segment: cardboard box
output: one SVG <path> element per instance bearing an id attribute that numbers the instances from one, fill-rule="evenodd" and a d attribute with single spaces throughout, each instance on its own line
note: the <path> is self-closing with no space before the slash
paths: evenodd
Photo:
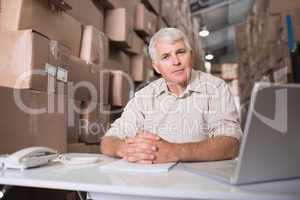
<path id="1" fill-rule="evenodd" d="M 92 0 L 83 0 L 85 1 L 79 0 L 66 0 L 64 1 L 68 4 L 73 8 L 70 10 L 65 11 L 81 23 L 85 25 L 91 25 L 95 27 L 99 30 L 101 31 L 103 30 L 104 20 L 104 9 L 95 5 Z"/>
<path id="2" fill-rule="evenodd" d="M 269 1 L 267 0 L 268 1 L 264 0 L 255 0 L 255 2 L 253 6 L 253 12 L 258 15 L 267 13 L 268 11 L 269 5 Z"/>
<path id="3" fill-rule="evenodd" d="M 75 100 L 71 101 L 70 102 L 68 98 L 68 121 L 67 126 L 68 124 L 67 135 L 67 143 L 76 143 L 80 140 L 79 139 L 80 119 L 82 114 L 82 101 L 77 101 Z"/>
<path id="4" fill-rule="evenodd" d="M 131 77 L 132 77 L 134 81 L 145 81 L 147 78 L 147 71 L 148 73 L 147 67 L 148 69 L 150 65 L 151 67 L 151 62 L 144 54 L 141 54 L 137 55 L 132 55 L 131 58 Z"/>
<path id="5" fill-rule="evenodd" d="M 93 144 L 101 142 L 100 141 L 100 136 L 101 138 L 100 132 L 102 132 L 99 122 L 99 105 L 97 104 L 92 104 L 91 106 L 90 102 L 84 102 L 83 108 L 83 113 L 80 119 L 79 134 L 79 141 L 82 142 L 89 144 Z"/>
<path id="6" fill-rule="evenodd" d="M 110 127 L 111 121 L 111 105 L 107 104 L 107 105 L 100 104 L 99 107 L 100 110 L 99 117 L 100 124 L 102 128 L 103 132 L 102 136 L 104 136 L 104 135 Z"/>
<path id="7" fill-rule="evenodd" d="M 33 146 L 46 146 L 57 150 L 62 153 L 66 152 L 67 134 L 66 98 L 64 95 L 47 94 L 47 93 L 28 90 L 20 90 L 2 87 L 0 87 L 1 104 L 0 105 L 1 112 L 6 114 L 0 115 L 0 124 L 1 128 L 0 133 L 1 141 L 0 150 L 0 154 L 12 153 L 23 148 Z M 21 98 L 16 101 L 14 95 Z M 17 95 L 14 94 L 21 94 Z"/>
<path id="8" fill-rule="evenodd" d="M 135 33 L 133 33 L 132 36 L 133 36 L 133 40 L 131 48 L 127 49 L 126 48 L 126 52 L 128 52 L 132 54 L 138 54 L 142 53 L 145 46 L 145 42 Z"/>
<path id="9" fill-rule="evenodd" d="M 111 79 L 111 75 L 109 70 L 103 70 L 99 72 L 98 73 L 98 84 L 100 88 L 99 87 L 98 92 L 99 96 L 98 94 L 99 103 L 105 105 L 109 104 L 109 95 Z"/>
<path id="10" fill-rule="evenodd" d="M 157 29 L 167 28 L 168 26 L 164 19 L 162 18 L 160 18 L 158 22 L 158 26 L 159 28 Z"/>
<path id="11" fill-rule="evenodd" d="M 276 42 L 280 39 L 281 27 L 281 16 L 279 15 L 270 15 L 272 16 L 268 16 L 268 19 L 266 29 L 267 27 L 267 32 L 265 36 L 267 38 L 267 42 L 274 43 L 272 42 Z"/>
<path id="12" fill-rule="evenodd" d="M 246 35 L 246 25 L 247 27 L 246 23 L 241 23 L 243 24 L 236 25 L 235 28 L 235 33 L 236 47 L 238 51 L 238 53 L 242 53 L 241 52 L 246 50 L 247 46 L 246 48 L 246 43 L 245 39 Z"/>
<path id="13" fill-rule="evenodd" d="M 136 12 L 134 24 L 134 29 L 140 34 L 144 36 L 148 36 L 154 34 L 156 30 L 157 24 L 157 19 L 156 15 L 147 10 L 143 3 L 139 3 L 136 7 L 135 14 Z"/>
<path id="14" fill-rule="evenodd" d="M 99 8 L 109 9 L 113 9 L 114 7 L 112 1 L 114 0 L 92 0 L 95 5 Z"/>
<path id="15" fill-rule="evenodd" d="M 282 30 L 281 39 L 282 40 L 286 42 L 288 41 L 288 34 L 286 22 L 286 16 L 289 15 L 291 16 L 292 20 L 292 25 L 294 40 L 296 41 L 300 41 L 300 9 L 292 11 L 281 13 L 281 27 L 283 31 Z"/>
<path id="16" fill-rule="evenodd" d="M 57 80 L 57 69 L 61 68 L 67 71 L 70 53 L 70 50 L 62 45 L 54 41 L 50 41 L 45 37 L 30 30 L 26 30 L 22 31 L 14 31 L 0 32 L 0 47 L 4 50 L 0 52 L 0 85 L 2 86 L 23 89 L 30 89 L 47 92 L 56 92 L 57 84 L 60 82 L 65 85 L 65 81 L 62 79 Z"/>
<path id="17" fill-rule="evenodd" d="M 128 3 L 128 1 L 120 0 L 108 0 L 112 6 L 114 8 L 112 9 L 121 8 L 125 8 L 126 7 L 126 3 Z"/>
<path id="18" fill-rule="evenodd" d="M 81 35 L 81 24 L 76 20 L 72 17 L 63 12 L 54 11 L 50 9 L 49 4 L 47 0 L 38 0 L 40 1 L 32 0 L 1 0 L 0 27 L 0 31 L 12 31 L 26 29 L 32 29 L 48 37 L 52 40 L 57 40 L 57 41 L 71 49 L 72 55 L 79 56 L 80 49 Z"/>
<path id="19" fill-rule="evenodd" d="M 132 21 L 129 16 L 128 12 L 129 11 L 124 8 L 116 8 L 118 9 L 107 10 L 105 13 L 105 20 L 104 31 L 105 33 L 111 41 L 120 47 L 125 48 L 131 47 L 132 39 L 132 35 L 133 29 L 132 31 L 133 26 Z M 118 24 L 117 26 L 115 25 Z"/>
<path id="20" fill-rule="evenodd" d="M 80 58 L 84 60 L 89 64 L 93 64 L 97 66 L 98 70 L 102 70 L 103 65 L 107 60 L 109 56 L 109 43 L 108 39 L 104 33 L 97 30 L 95 27 L 91 26 L 86 26 L 84 29 L 81 48 Z"/>
<path id="21" fill-rule="evenodd" d="M 146 6 L 146 7 L 154 12 L 158 15 L 160 12 L 160 7 L 161 1 L 159 0 L 141 0 L 143 4 L 144 3 Z"/>
<path id="22" fill-rule="evenodd" d="M 104 65 L 104 69 L 122 70 L 123 71 L 127 73 L 129 73 L 130 69 L 130 56 L 123 51 L 117 48 L 111 47 L 113 48 L 110 48 L 109 58 L 108 60 Z"/>
<path id="23" fill-rule="evenodd" d="M 65 87 L 67 82 L 72 82 L 73 85 L 68 84 L 70 90 L 75 89 L 75 91 L 69 91 L 69 96 L 74 97 L 79 100 L 91 100 L 93 95 L 96 101 L 97 96 L 98 80 L 95 66 L 86 64 L 86 62 L 68 54 L 64 54 L 65 50 L 61 47 L 57 48 L 49 48 L 49 40 L 40 34 L 34 33 L 30 30 L 26 31 L 20 31 L 2 32 L 0 38 L 1 42 L 0 46 L 8 51 L 2 51 L 0 55 L 0 64 L 1 68 L 0 79 L 0 84 L 3 86 L 24 89 L 32 89 L 45 92 L 48 91 L 60 93 L 58 89 L 59 83 L 62 83 Z M 20 76 L 22 81 L 20 84 L 16 85 L 16 81 L 20 80 Z M 92 90 L 89 90 L 86 86 L 86 84 L 90 84 Z M 28 72 L 28 76 L 23 79 L 22 75 Z M 63 89 L 62 93 L 66 93 L 68 89 L 62 88 Z M 37 72 L 43 75 L 33 75 Z M 52 74 L 54 78 L 51 79 Z M 56 58 L 57 55 L 58 61 Z"/>
<path id="24" fill-rule="evenodd" d="M 111 4 L 112 4 L 114 9 L 122 8 L 126 9 L 127 12 L 130 20 L 131 22 L 129 23 L 132 23 L 134 19 L 135 11 L 135 6 L 141 1 L 139 0 L 132 0 L 128 1 L 120 0 L 110 0 Z"/>
<path id="25" fill-rule="evenodd" d="M 71 55 L 69 64 L 68 85 L 68 97 L 80 101 L 91 101 L 96 102 L 98 101 L 97 96 L 98 80 L 97 75 L 98 71 L 96 67 L 94 65 L 90 64 L 86 64 L 86 62 L 76 57 L 72 56 Z"/>
<path id="26" fill-rule="evenodd" d="M 294 0 L 287 0 L 283 2 L 282 0 L 270 0 L 269 3 L 269 10 L 271 14 L 278 14 L 282 12 L 288 11 L 296 9 L 300 9 L 300 1 Z"/>
<path id="27" fill-rule="evenodd" d="M 286 44 L 273 44 L 269 46 L 269 56 L 270 54 L 269 61 L 269 65 L 273 66 L 272 67 L 272 68 L 276 68 L 276 65 L 285 59 L 283 58 L 286 57 L 287 54 L 288 56 L 288 51 L 286 47 L 285 49 L 285 45 L 287 46 L 287 44 Z"/>
<path id="28" fill-rule="evenodd" d="M 106 131 L 107 131 L 110 124 L 110 105 L 98 105 L 95 107 L 88 102 L 84 102 L 86 103 L 83 107 L 83 113 L 80 120 L 79 135 L 79 141 L 82 142 L 89 144 L 95 144 L 99 143 L 101 139 L 104 135 Z M 87 107 L 90 106 L 92 107 Z"/>
<path id="29" fill-rule="evenodd" d="M 111 71 L 112 77 L 111 87 L 110 96 L 111 94 L 110 101 L 112 106 L 116 106 L 121 107 L 126 105 L 129 100 L 130 89 L 131 90 L 133 90 L 134 86 L 134 85 L 131 79 L 127 74 L 122 71 L 118 70 L 113 70 Z"/>
<path id="30" fill-rule="evenodd" d="M 177 1 L 169 0 L 163 0 L 162 4 L 161 5 L 161 13 L 160 13 L 162 17 L 166 21 L 168 25 L 172 27 L 176 25 L 176 14 L 174 14 L 177 8 L 175 6 L 175 2 Z"/>
<path id="31" fill-rule="evenodd" d="M 237 79 L 238 77 L 238 64 L 236 63 L 225 63 L 221 65 L 221 75 L 222 79 L 227 80 Z"/>
<path id="32" fill-rule="evenodd" d="M 273 77 L 274 82 L 276 83 L 287 84 L 289 80 L 289 76 L 291 73 L 291 68 L 288 66 L 286 66 L 279 69 L 275 70 L 274 70 L 272 75 Z"/>

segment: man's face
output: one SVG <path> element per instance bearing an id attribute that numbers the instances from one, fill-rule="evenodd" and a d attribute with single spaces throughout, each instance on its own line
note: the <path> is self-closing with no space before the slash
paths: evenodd
<path id="1" fill-rule="evenodd" d="M 188 50 L 183 41 L 179 40 L 172 44 L 165 43 L 158 41 L 156 45 L 156 57 L 154 61 L 153 60 L 153 65 L 157 72 L 161 74 L 164 79 L 168 82 L 179 84 L 186 84 L 190 76 L 192 68 L 192 54 L 190 50 Z"/>

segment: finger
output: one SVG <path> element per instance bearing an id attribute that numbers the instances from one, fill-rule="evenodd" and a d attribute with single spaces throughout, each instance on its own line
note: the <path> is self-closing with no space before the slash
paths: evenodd
<path id="1" fill-rule="evenodd" d="M 139 160 L 154 160 L 155 156 L 153 154 L 143 153 L 138 153 L 134 156 L 138 159 L 137 160 L 141 161 Z"/>
<path id="2" fill-rule="evenodd" d="M 147 139 L 136 138 L 133 143 L 127 144 L 127 148 L 126 149 L 128 154 L 141 153 L 152 153 L 156 151 L 157 149 L 157 148 L 153 141 L 151 141 Z"/>
<path id="3" fill-rule="evenodd" d="M 141 138 L 153 140 L 158 140 L 161 138 L 156 134 L 154 134 L 150 132 L 146 131 L 142 132 L 144 133 L 138 135 L 138 138 Z"/>
<path id="4" fill-rule="evenodd" d="M 135 156 L 133 155 L 129 155 L 123 158 L 123 159 L 129 162 L 137 162 L 138 160 L 139 159 Z"/>
<path id="5" fill-rule="evenodd" d="M 145 152 L 143 151 L 151 152 L 155 152 L 157 149 L 156 145 L 152 142 L 146 141 L 143 139 L 141 140 L 136 140 L 136 142 L 132 144 L 130 144 L 128 145 L 130 149 L 133 148 L 137 151 L 135 152 Z"/>
<path id="6" fill-rule="evenodd" d="M 137 150 L 135 146 L 131 146 L 127 148 L 127 153 L 128 155 L 137 153 Z"/>
<path id="7" fill-rule="evenodd" d="M 144 164 L 153 164 L 153 161 L 149 160 L 141 160 L 136 162 L 139 162 L 137 163 Z"/>
<path id="8" fill-rule="evenodd" d="M 135 143 L 138 144 L 142 144 L 155 145 L 156 140 L 147 138 L 139 137 L 138 137 L 135 139 Z"/>
<path id="9" fill-rule="evenodd" d="M 138 159 L 136 157 L 132 156 L 128 156 L 128 158 L 127 156 L 125 160 L 129 162 L 136 162 Z"/>
<path id="10" fill-rule="evenodd" d="M 147 143 L 139 142 L 141 143 L 136 143 L 136 148 L 138 149 L 152 151 L 150 152 L 156 151 L 157 147 L 155 145 Z"/>
<path id="11" fill-rule="evenodd" d="M 135 142 L 135 138 L 128 138 L 126 139 L 125 140 L 126 145 L 127 144 L 131 144 Z"/>
<path id="12" fill-rule="evenodd" d="M 124 157 L 124 159 L 128 161 L 129 162 L 136 162 L 146 164 L 152 164 L 154 156 L 149 154 L 135 154 L 133 155 L 132 155 Z"/>
<path id="13" fill-rule="evenodd" d="M 153 154 L 156 151 L 152 149 L 154 149 L 157 147 L 152 147 L 151 149 L 151 147 L 135 146 L 131 146 L 127 148 L 126 154 L 129 155 L 139 153 Z"/>

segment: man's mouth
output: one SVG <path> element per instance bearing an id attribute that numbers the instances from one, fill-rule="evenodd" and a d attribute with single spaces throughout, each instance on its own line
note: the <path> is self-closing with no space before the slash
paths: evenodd
<path id="1" fill-rule="evenodd" d="M 180 69 L 173 71 L 173 73 L 182 72 L 185 70 L 183 69 Z"/>

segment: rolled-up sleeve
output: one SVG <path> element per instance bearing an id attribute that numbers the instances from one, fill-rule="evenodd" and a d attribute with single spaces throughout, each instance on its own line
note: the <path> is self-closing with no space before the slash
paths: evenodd
<path id="1" fill-rule="evenodd" d="M 230 136 L 236 138 L 240 141 L 242 137 L 242 129 L 241 131 L 239 116 L 230 89 L 227 84 L 223 81 L 218 87 L 214 88 L 213 95 L 210 96 L 209 103 L 208 126 L 209 126 L 209 137 L 213 137 L 222 135 L 223 136 Z"/>
<path id="2" fill-rule="evenodd" d="M 131 137 L 135 136 L 138 131 L 143 129 L 144 120 L 144 116 L 142 112 L 140 110 L 138 105 L 137 104 L 136 98 L 132 98 L 128 103 L 124 109 L 124 110 L 120 118 L 119 118 L 112 123 L 111 128 L 106 132 L 105 136 L 111 136 L 116 137 L 120 139 L 124 139 L 127 137 Z"/>

